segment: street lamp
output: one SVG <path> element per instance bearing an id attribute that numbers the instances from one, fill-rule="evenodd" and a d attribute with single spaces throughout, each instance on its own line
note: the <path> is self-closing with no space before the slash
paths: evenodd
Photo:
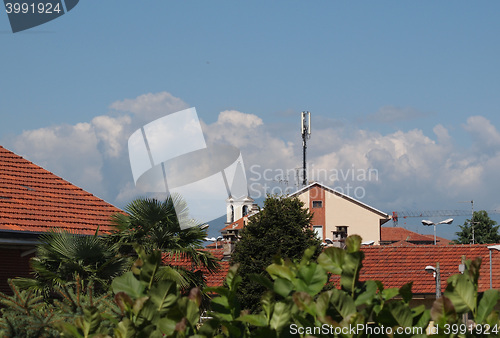
<path id="1" fill-rule="evenodd" d="M 431 273 L 433 273 L 433 277 L 435 278 L 436 286 L 436 299 L 440 298 L 441 296 L 441 280 L 440 271 L 439 262 L 437 262 L 435 267 L 429 265 L 425 267 L 425 271 Z"/>
<path id="2" fill-rule="evenodd" d="M 434 225 L 434 245 L 436 245 L 436 225 L 439 224 L 452 224 L 453 220 L 454 219 L 450 218 L 445 220 L 444 220 L 440 222 L 436 223 L 433 222 L 428 220 L 423 220 L 421 221 L 423 225 L 428 226 Z"/>
<path id="3" fill-rule="evenodd" d="M 490 289 L 492 289 L 492 251 L 493 249 L 499 251 L 500 251 L 500 245 L 492 245 L 494 246 L 489 246 L 487 247 L 489 250 L 490 275 Z"/>

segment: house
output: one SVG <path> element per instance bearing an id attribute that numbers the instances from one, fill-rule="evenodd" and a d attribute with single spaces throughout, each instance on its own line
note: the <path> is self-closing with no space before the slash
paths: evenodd
<path id="1" fill-rule="evenodd" d="M 321 240 L 326 241 L 330 239 L 334 242 L 342 242 L 345 237 L 355 234 L 361 236 L 364 242 L 379 245 L 381 237 L 380 233 L 380 229 L 382 225 L 391 219 L 389 215 L 347 195 L 330 188 L 317 182 L 315 182 L 290 195 L 299 198 L 309 209 L 313 214 L 313 218 L 311 224 L 313 229 Z"/>
<path id="2" fill-rule="evenodd" d="M 121 210 L 33 163 L 0 146 L 0 258 L 0 292 L 10 292 L 7 282 L 7 278 L 20 277 L 29 277 L 29 260 L 35 252 L 35 246 L 40 235 L 52 229 L 64 229 L 78 234 L 87 235 L 94 234 L 97 230 L 101 233 L 111 231 L 110 216 Z"/>
<path id="3" fill-rule="evenodd" d="M 434 235 L 425 235 L 414 232 L 401 227 L 381 227 L 381 236 L 380 245 L 405 245 L 409 244 L 420 245 L 434 245 Z M 441 237 L 436 237 L 436 245 L 446 245 L 451 244 L 451 241 Z"/>
<path id="4" fill-rule="evenodd" d="M 386 245 L 366 247 L 361 248 L 365 255 L 360 273 L 360 280 L 378 280 L 382 282 L 385 288 L 398 288 L 409 282 L 413 282 L 412 290 L 414 295 L 413 300 L 414 305 L 424 304 L 429 308 L 435 299 L 436 291 L 436 283 L 434 275 L 425 271 L 425 267 L 429 265 L 435 267 L 439 262 L 441 281 L 441 292 L 445 291 L 447 284 L 447 279 L 451 276 L 460 272 L 459 267 L 462 262 L 462 257 L 472 260 L 479 256 L 482 260 L 478 289 L 479 292 L 483 292 L 491 287 L 495 289 L 500 289 L 500 252 L 491 248 L 491 263 L 490 259 L 490 250 L 487 244 L 465 245 L 414 245 L 410 244 L 405 246 Z M 491 264 L 491 285 L 490 282 L 490 262 Z"/>
<path id="5" fill-rule="evenodd" d="M 392 218 L 391 216 L 351 197 L 315 182 L 290 195 L 295 196 L 305 204 L 313 215 L 311 227 L 324 243 L 338 246 L 342 246 L 345 239 L 348 235 L 357 234 L 363 238 L 364 243 L 379 245 L 381 240 L 381 226 Z M 239 233 L 247 223 L 250 216 L 256 213 L 258 209 L 251 198 L 245 196 L 236 204 L 231 198 L 227 200 L 228 212 L 226 225 L 221 231 L 223 236 L 224 254 L 225 260 L 229 259 L 239 238 Z"/>

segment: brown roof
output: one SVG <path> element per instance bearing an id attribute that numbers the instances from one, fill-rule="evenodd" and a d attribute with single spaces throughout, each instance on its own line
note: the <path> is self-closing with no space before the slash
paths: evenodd
<path id="1" fill-rule="evenodd" d="M 401 241 L 416 242 L 423 242 L 431 244 L 434 242 L 433 237 L 431 238 L 406 229 L 401 227 L 381 227 L 381 242 L 397 242 Z"/>
<path id="2" fill-rule="evenodd" d="M 234 230 L 240 230 L 244 228 L 245 224 L 245 220 L 247 217 L 245 216 L 230 224 L 223 228 L 221 231 Z"/>
<path id="3" fill-rule="evenodd" d="M 223 248 L 217 249 L 205 249 L 203 250 L 209 252 L 219 261 L 220 267 L 219 271 L 213 273 L 209 273 L 207 269 L 203 267 L 194 267 L 195 271 L 201 270 L 203 274 L 206 279 L 206 283 L 208 287 L 215 287 L 222 286 L 226 276 L 229 269 L 229 261 L 222 261 L 223 255 Z M 174 257 L 167 255 L 163 255 L 163 263 L 182 267 L 188 269 L 193 269 L 192 262 L 188 259 L 184 257 Z"/>
<path id="4" fill-rule="evenodd" d="M 458 268 L 463 255 L 468 259 L 473 259 L 477 257 L 482 257 L 482 263 L 480 271 L 479 292 L 490 288 L 489 279 L 489 250 L 485 244 L 480 245 L 419 245 L 402 247 L 389 245 L 383 246 L 363 247 L 362 251 L 366 254 L 360 274 L 360 280 L 372 279 L 381 281 L 385 287 L 400 287 L 410 281 L 414 281 L 412 289 L 414 293 L 435 293 L 435 281 L 433 275 L 423 270 L 428 265 L 435 266 L 438 261 L 440 265 L 443 292 L 446 287 L 446 281 L 450 276 L 459 272 Z M 492 249 L 492 262 L 493 288 L 500 289 L 500 252 Z"/>
<path id="5" fill-rule="evenodd" d="M 0 231 L 45 232 L 52 228 L 66 229 L 81 234 L 93 234 L 99 226 L 99 231 L 108 232 L 113 229 L 110 223 L 110 215 L 121 211 L 121 210 L 33 163 L 0 146 Z"/>
<path id="6" fill-rule="evenodd" d="M 485 244 L 477 245 L 414 245 L 407 243 L 403 246 L 395 245 L 362 247 L 365 257 L 360 274 L 360 280 L 378 280 L 382 282 L 385 288 L 398 288 L 409 282 L 413 281 L 412 290 L 414 294 L 435 294 L 435 281 L 434 276 L 424 270 L 427 265 L 435 266 L 438 261 L 440 266 L 443 293 L 447 285 L 446 280 L 454 274 L 459 273 L 458 268 L 464 254 L 466 259 L 483 258 L 480 271 L 479 288 L 480 293 L 490 288 L 489 281 L 489 250 Z M 229 268 L 229 262 L 221 262 L 221 270 L 214 274 L 208 274 L 204 270 L 208 286 L 221 286 Z M 493 288 L 500 289 L 500 252 L 492 249 L 492 272 Z M 191 268 L 191 263 L 184 259 L 169 263 Z M 210 250 L 218 259 L 222 259 L 222 249 Z M 333 280 L 339 279 L 335 275 Z"/>

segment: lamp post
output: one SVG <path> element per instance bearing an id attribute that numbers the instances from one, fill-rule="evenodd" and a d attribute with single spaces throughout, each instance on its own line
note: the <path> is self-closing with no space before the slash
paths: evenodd
<path id="1" fill-rule="evenodd" d="M 436 225 L 441 224 L 452 224 L 453 220 L 454 219 L 450 218 L 445 220 L 444 220 L 440 222 L 436 223 L 433 222 L 428 220 L 423 220 L 421 221 L 423 225 L 428 226 L 434 225 L 434 245 L 436 245 Z"/>
<path id="2" fill-rule="evenodd" d="M 436 299 L 440 298 L 441 296 L 441 280 L 440 271 L 439 262 L 437 262 L 435 267 L 429 265 L 425 267 L 425 271 L 430 272 L 428 273 L 433 273 L 434 279 L 435 277 L 436 289 Z"/>
<path id="3" fill-rule="evenodd" d="M 490 246 L 486 247 L 489 249 L 489 255 L 490 273 L 490 289 L 492 289 L 492 251 L 493 249 L 499 251 L 500 251 L 500 245 L 492 245 L 494 246 Z"/>

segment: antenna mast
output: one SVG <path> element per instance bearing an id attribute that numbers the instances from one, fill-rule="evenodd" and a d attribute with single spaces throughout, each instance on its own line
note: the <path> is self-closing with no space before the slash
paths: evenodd
<path id="1" fill-rule="evenodd" d="M 307 173 L 306 154 L 307 146 L 306 141 L 310 138 L 311 132 L 311 115 L 309 111 L 303 111 L 301 114 L 301 131 L 303 142 L 303 186 L 307 186 Z"/>

